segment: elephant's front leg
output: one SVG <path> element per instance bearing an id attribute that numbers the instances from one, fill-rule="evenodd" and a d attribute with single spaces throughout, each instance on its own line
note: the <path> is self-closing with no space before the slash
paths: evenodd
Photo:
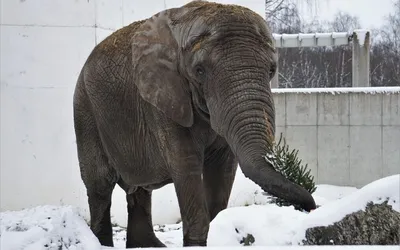
<path id="1" fill-rule="evenodd" d="M 221 137 L 210 147 L 206 150 L 203 174 L 203 179 L 206 195 L 210 220 L 211 221 L 216 217 L 218 213 L 227 207 L 232 188 L 234 181 L 237 168 L 237 161 L 229 146 L 225 142 Z"/>
<path id="2" fill-rule="evenodd" d="M 192 163 L 180 169 L 174 178 L 174 184 L 180 209 L 183 226 L 183 246 L 207 246 L 207 238 L 209 227 L 209 216 L 207 208 L 207 204 L 202 179 L 202 163 L 196 160 L 192 161 Z M 184 161 L 188 161 L 187 157 Z"/>

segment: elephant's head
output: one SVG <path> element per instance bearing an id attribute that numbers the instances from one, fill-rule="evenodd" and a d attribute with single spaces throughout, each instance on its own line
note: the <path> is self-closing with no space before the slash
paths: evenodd
<path id="1" fill-rule="evenodd" d="M 233 5 L 225 5 L 200 1 L 194 1 L 180 8 L 163 11 L 145 22 L 133 39 L 133 57 L 136 77 L 135 81 L 142 97 L 184 127 L 191 127 L 195 119 L 205 119 L 217 133 L 224 137 L 239 160 L 243 173 L 269 193 L 299 205 L 308 211 L 317 207 L 310 193 L 301 187 L 289 181 L 272 167 L 263 157 L 271 147 L 275 132 L 275 115 L 274 104 L 269 83 L 275 73 L 277 61 L 272 35 L 264 19 L 249 9 Z"/>

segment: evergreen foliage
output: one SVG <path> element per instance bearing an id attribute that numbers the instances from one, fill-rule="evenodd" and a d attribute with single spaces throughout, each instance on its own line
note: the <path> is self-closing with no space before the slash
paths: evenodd
<path id="1" fill-rule="evenodd" d="M 275 169 L 277 171 L 284 175 L 287 179 L 305 188 L 308 192 L 313 193 L 316 189 L 315 185 L 314 178 L 311 174 L 311 170 L 307 168 L 308 164 L 303 165 L 302 160 L 298 158 L 298 150 L 290 150 L 284 138 L 282 140 L 282 133 L 277 144 L 274 141 L 271 152 L 264 157 Z M 292 205 L 298 210 L 302 210 L 299 206 L 292 204 L 285 200 L 276 197 L 272 197 L 270 202 L 275 203 L 279 206 L 288 206 Z"/>

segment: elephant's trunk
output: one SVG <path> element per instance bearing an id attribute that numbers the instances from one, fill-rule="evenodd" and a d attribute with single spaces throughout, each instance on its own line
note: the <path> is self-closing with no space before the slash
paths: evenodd
<path id="1" fill-rule="evenodd" d="M 253 154 L 254 159 L 250 159 L 246 156 L 239 157 L 240 166 L 245 176 L 249 178 L 261 187 L 265 191 L 275 196 L 283 199 L 294 204 L 300 205 L 304 210 L 309 211 L 316 208 L 315 202 L 310 193 L 300 186 L 287 180 L 283 175 L 273 169 L 273 167 L 262 157 L 260 157 L 260 152 L 257 154 Z M 252 145 L 248 148 L 260 148 L 260 145 Z M 247 159 L 244 161 L 240 160 L 243 158 Z"/>
<path id="2" fill-rule="evenodd" d="M 234 152 L 238 158 L 240 166 L 245 176 L 249 178 L 261 187 L 265 191 L 275 196 L 297 205 L 308 211 L 316 208 L 316 205 L 310 193 L 300 186 L 287 180 L 283 175 L 278 172 L 265 160 L 264 156 L 268 153 L 270 153 L 275 131 L 275 115 L 273 99 L 271 92 L 265 80 L 255 80 L 250 85 L 248 79 L 243 81 L 236 80 L 235 86 L 230 90 L 227 98 L 224 102 L 223 108 L 220 117 L 225 126 L 221 126 L 221 131 Z M 263 81 L 263 85 L 259 82 Z"/>

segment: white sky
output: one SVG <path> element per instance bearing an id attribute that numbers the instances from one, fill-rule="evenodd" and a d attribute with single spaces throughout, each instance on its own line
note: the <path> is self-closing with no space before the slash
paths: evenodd
<path id="1" fill-rule="evenodd" d="M 394 0 L 316 0 L 318 7 L 311 10 L 313 14 L 317 15 L 318 19 L 323 20 L 332 20 L 335 13 L 340 10 L 350 13 L 352 15 L 358 16 L 363 29 L 367 29 L 378 28 L 382 25 L 385 15 L 389 14 L 393 8 L 393 4 Z M 309 9 L 305 6 L 307 5 L 301 3 L 305 0 L 297 0 L 301 8 L 301 12 L 303 13 L 303 18 L 309 19 L 312 16 Z"/>

